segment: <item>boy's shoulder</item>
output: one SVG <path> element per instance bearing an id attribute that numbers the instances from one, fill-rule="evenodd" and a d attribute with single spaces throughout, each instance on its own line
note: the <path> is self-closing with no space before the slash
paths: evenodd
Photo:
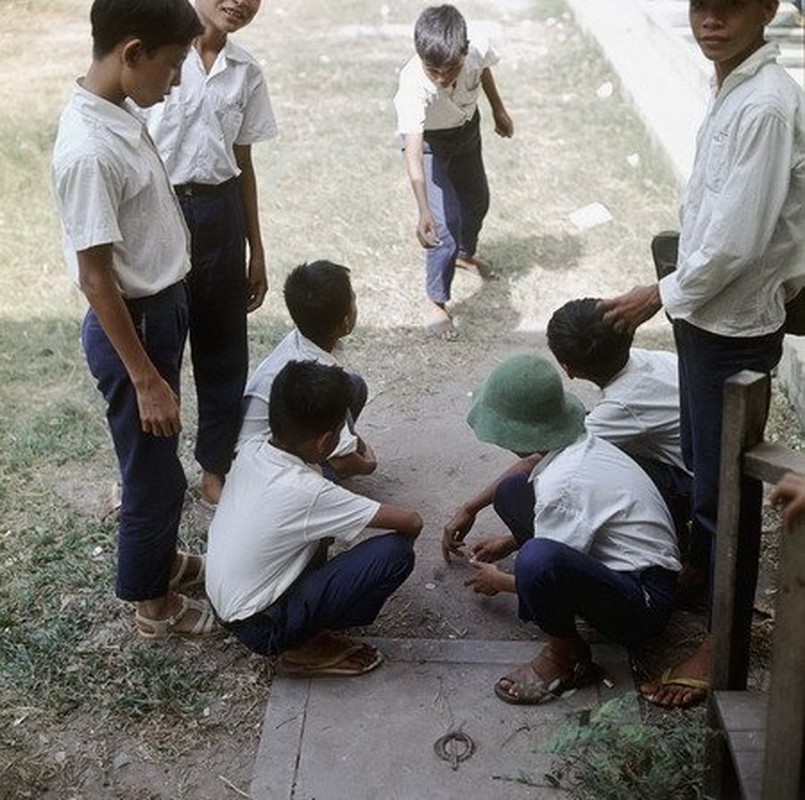
<path id="1" fill-rule="evenodd" d="M 237 62 L 241 62 L 255 67 L 262 72 L 261 64 L 251 51 L 239 42 L 228 36 L 225 45 L 225 55 L 227 59 Z"/>

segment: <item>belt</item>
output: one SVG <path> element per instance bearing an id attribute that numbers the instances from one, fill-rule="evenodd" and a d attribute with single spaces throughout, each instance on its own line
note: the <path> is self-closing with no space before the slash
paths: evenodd
<path id="1" fill-rule="evenodd" d="M 173 187 L 177 196 L 205 196 L 220 194 L 229 190 L 233 184 L 237 182 L 238 176 L 233 177 L 219 184 L 208 184 L 191 182 L 177 185 Z"/>

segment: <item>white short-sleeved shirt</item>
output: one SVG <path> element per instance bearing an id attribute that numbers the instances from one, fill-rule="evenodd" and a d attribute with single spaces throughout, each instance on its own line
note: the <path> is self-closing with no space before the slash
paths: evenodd
<path id="1" fill-rule="evenodd" d="M 148 128 L 159 150 L 174 185 L 193 182 L 216 185 L 237 176 L 240 172 L 234 157 L 233 145 L 249 145 L 276 136 L 277 128 L 265 80 L 259 64 L 249 52 L 228 38 L 208 74 L 197 50 L 192 47 L 182 67 L 181 84 L 173 89 L 164 102 L 145 111 Z"/>
<path id="2" fill-rule="evenodd" d="M 681 449 L 678 371 L 677 354 L 663 351 L 650 351 L 633 348 L 626 366 L 602 389 L 602 396 L 587 416 L 585 422 L 587 430 L 616 445 L 634 457 L 644 458 L 672 465 L 686 471 Z"/>
<path id="3" fill-rule="evenodd" d="M 243 406 L 243 415 L 237 445 L 238 449 L 249 439 L 256 436 L 266 438 L 270 435 L 269 418 L 269 401 L 271 389 L 274 379 L 284 366 L 291 361 L 313 361 L 328 366 L 339 366 L 337 359 L 300 333 L 297 329 L 292 329 L 260 364 L 248 380 L 244 391 Z M 357 437 L 344 425 L 337 445 L 330 457 L 341 457 L 355 452 L 357 448 Z"/>
<path id="4" fill-rule="evenodd" d="M 78 286 L 79 278 L 77 253 L 95 246 L 111 244 L 114 275 L 118 289 L 124 297 L 134 298 L 152 295 L 182 279 L 190 268 L 187 228 L 169 179 L 157 151 L 144 126 L 130 105 L 116 105 L 86 90 L 77 84 L 61 116 L 53 154 L 52 173 L 55 196 L 63 227 L 65 260 L 70 278 Z"/>
<path id="5" fill-rule="evenodd" d="M 263 441 L 252 439 L 240 449 L 227 478 L 216 512 L 209 529 L 205 582 L 207 594 L 220 617 L 229 622 L 246 618 L 274 603 L 302 572 L 313 556 L 321 539 L 330 536 L 347 543 L 354 540 L 381 508 L 378 502 L 355 494 L 327 480 L 296 457 Z"/>
<path id="6" fill-rule="evenodd" d="M 421 133 L 432 130 L 440 130 L 460 127 L 474 117 L 481 88 L 481 73 L 498 62 L 499 58 L 492 46 L 484 38 L 476 36 L 470 41 L 467 55 L 457 78 L 451 87 L 443 87 L 433 82 L 427 75 L 419 55 L 412 57 L 400 72 L 398 89 L 394 101 L 397 117 L 397 131 L 400 135 Z"/>
<path id="7" fill-rule="evenodd" d="M 663 306 L 673 319 L 682 319 L 699 328 L 722 336 L 747 337 L 771 333 L 783 325 L 788 284 L 802 285 L 805 276 L 805 100 L 802 90 L 776 61 L 779 51 L 776 44 L 763 45 L 727 76 L 719 90 L 715 85 L 705 120 L 698 133 L 695 161 L 681 209 L 681 231 L 677 270 L 659 282 Z"/>
<path id="8" fill-rule="evenodd" d="M 656 566 L 677 572 L 681 569 L 673 522 L 664 500 L 650 478 L 632 459 L 612 444 L 587 432 L 571 445 L 548 454 L 537 464 L 530 477 L 534 484 L 535 502 L 535 535 L 561 542 L 600 561 L 614 571 L 639 571 Z"/>

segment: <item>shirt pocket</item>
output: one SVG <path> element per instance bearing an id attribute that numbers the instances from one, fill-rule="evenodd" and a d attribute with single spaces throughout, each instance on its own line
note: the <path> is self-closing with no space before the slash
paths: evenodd
<path id="1" fill-rule="evenodd" d="M 211 105 L 221 131 L 227 148 L 231 148 L 237 138 L 244 120 L 245 110 L 245 100 L 240 96 L 229 96 L 217 94 L 213 96 Z"/>
<path id="2" fill-rule="evenodd" d="M 728 167 L 729 135 L 725 130 L 718 130 L 713 133 L 708 153 L 705 176 L 707 188 L 714 192 L 719 193 L 722 189 L 727 177 Z"/>

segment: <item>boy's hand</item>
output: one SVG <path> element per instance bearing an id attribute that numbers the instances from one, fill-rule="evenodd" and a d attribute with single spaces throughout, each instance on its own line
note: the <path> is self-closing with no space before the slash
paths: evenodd
<path id="1" fill-rule="evenodd" d="M 494 112 L 493 116 L 495 124 L 495 133 L 504 138 L 512 138 L 514 131 L 514 125 L 512 120 L 506 111 L 501 109 Z"/>
<path id="2" fill-rule="evenodd" d="M 613 298 L 601 300 L 601 306 L 604 311 L 602 319 L 605 324 L 610 325 L 617 331 L 633 333 L 638 326 L 652 317 L 661 309 L 662 305 L 658 284 L 637 286 L 626 293 Z"/>
<path id="3" fill-rule="evenodd" d="M 495 566 L 491 564 L 483 564 L 472 560 L 468 563 L 472 565 L 475 571 L 471 578 L 464 582 L 464 586 L 471 586 L 475 593 L 483 594 L 487 596 L 493 596 L 497 594 L 501 591 L 501 579 L 505 577 L 505 574 Z"/>
<path id="4" fill-rule="evenodd" d="M 417 238 L 420 244 L 424 248 L 431 248 L 439 246 L 442 243 L 437 234 L 436 225 L 431 215 L 420 216 L 417 226 L 416 231 Z"/>
<path id="5" fill-rule="evenodd" d="M 475 515 L 462 506 L 453 516 L 443 528 L 442 547 L 443 558 L 447 564 L 451 563 L 450 554 L 463 558 L 462 549 L 464 545 L 464 539 L 472 527 L 475 521 Z"/>
<path id="6" fill-rule="evenodd" d="M 247 302 L 246 313 L 250 313 L 261 306 L 268 291 L 268 282 L 264 259 L 262 255 L 251 252 L 249 260 L 248 273 Z"/>
<path id="7" fill-rule="evenodd" d="M 782 520 L 786 529 L 790 530 L 793 526 L 795 520 L 805 509 L 805 477 L 792 473 L 787 473 L 778 483 L 772 492 L 770 500 L 773 505 L 782 506 Z"/>
<path id="8" fill-rule="evenodd" d="M 473 545 L 471 548 L 472 559 L 479 562 L 488 563 L 494 562 L 506 557 L 516 549 L 516 542 L 511 535 L 504 535 L 502 536 L 483 539 Z"/>
<path id="9" fill-rule="evenodd" d="M 166 437 L 178 435 L 181 430 L 180 408 L 178 398 L 170 386 L 161 376 L 157 375 L 156 379 L 144 386 L 136 388 L 136 393 L 142 430 L 155 436 L 162 436 Z"/>

